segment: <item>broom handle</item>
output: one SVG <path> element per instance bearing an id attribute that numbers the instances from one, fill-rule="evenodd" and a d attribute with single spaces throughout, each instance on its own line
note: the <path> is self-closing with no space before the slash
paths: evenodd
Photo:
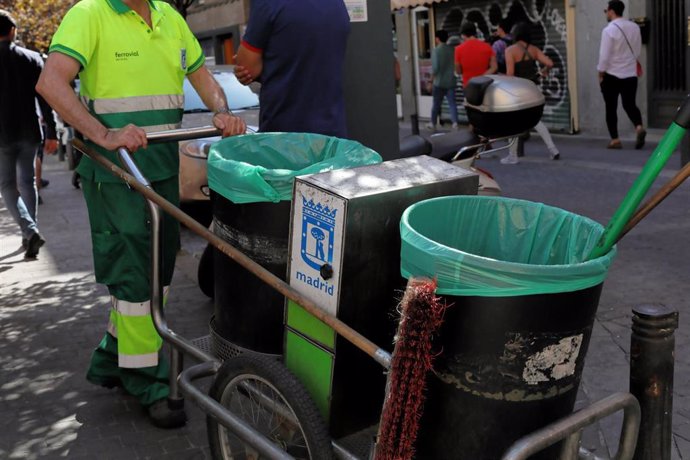
<path id="1" fill-rule="evenodd" d="M 648 200 L 640 207 L 623 229 L 620 235 L 616 241 L 616 243 L 632 229 L 672 192 L 682 184 L 690 175 L 690 163 L 687 163 L 682 169 Z"/>
<path id="2" fill-rule="evenodd" d="M 296 302 L 308 312 L 333 329 L 340 335 L 361 350 L 370 356 L 385 368 L 389 370 L 391 358 L 390 354 L 298 292 L 288 284 L 255 262 L 243 253 L 216 235 L 151 189 L 139 181 L 145 178 L 137 171 L 133 171 L 138 179 L 128 173 L 88 146 L 80 140 L 76 138 L 72 141 L 74 146 L 106 169 L 129 185 L 195 233 L 200 236 L 271 287 L 286 297 Z M 126 149 L 119 149 L 120 155 L 131 158 Z"/>
<path id="3" fill-rule="evenodd" d="M 641 172 L 607 226 L 597 244 L 588 258 L 590 260 L 605 255 L 620 237 L 623 229 L 631 218 L 654 181 L 672 154 L 687 130 L 690 126 L 690 97 L 686 97 L 673 122 L 643 168 Z"/>

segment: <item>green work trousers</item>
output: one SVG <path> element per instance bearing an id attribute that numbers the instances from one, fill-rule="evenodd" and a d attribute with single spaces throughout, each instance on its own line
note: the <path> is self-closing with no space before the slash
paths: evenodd
<path id="1" fill-rule="evenodd" d="M 151 223 L 144 197 L 123 183 L 97 183 L 83 178 L 81 182 L 88 209 L 92 240 L 95 277 L 97 282 L 107 285 L 113 301 L 108 332 L 93 354 L 87 378 L 94 383 L 106 385 L 122 385 L 126 391 L 139 399 L 142 404 L 148 405 L 168 394 L 167 375 L 167 364 L 158 358 L 162 341 L 154 328 L 150 314 L 150 276 L 151 258 L 150 239 Z M 172 278 L 176 254 L 179 244 L 179 223 L 163 212 L 162 217 L 162 285 L 169 286 Z M 178 177 L 172 178 L 151 184 L 154 190 L 176 206 L 179 200 Z"/>

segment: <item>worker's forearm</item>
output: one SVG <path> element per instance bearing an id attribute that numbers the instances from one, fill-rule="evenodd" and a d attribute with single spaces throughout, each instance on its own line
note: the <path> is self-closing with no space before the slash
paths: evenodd
<path id="1" fill-rule="evenodd" d="M 54 74 L 47 74 L 44 72 L 39 81 L 36 89 L 64 121 L 80 132 L 89 139 L 99 145 L 104 145 L 106 137 L 108 134 L 108 129 L 89 113 L 85 106 L 81 103 L 68 82 L 63 81 Z"/>
<path id="2" fill-rule="evenodd" d="M 262 54 L 258 51 L 249 50 L 244 44 L 239 47 L 236 59 L 236 64 L 244 67 L 251 75 L 254 81 L 260 81 L 261 75 L 263 68 L 263 59 Z"/>
<path id="3" fill-rule="evenodd" d="M 208 70 L 204 66 L 187 77 L 208 109 L 214 112 L 228 107 L 226 96 L 222 88 Z"/>

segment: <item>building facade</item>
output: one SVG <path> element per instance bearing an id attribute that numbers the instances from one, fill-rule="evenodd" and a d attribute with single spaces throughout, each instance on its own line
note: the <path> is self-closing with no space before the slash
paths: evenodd
<path id="1" fill-rule="evenodd" d="M 543 121 L 555 132 L 575 133 L 580 132 L 595 136 L 606 136 L 604 106 L 599 87 L 596 67 L 602 28 L 606 26 L 605 8 L 607 0 L 466 0 L 426 1 L 421 0 L 411 2 L 418 5 L 392 11 L 396 28 L 397 56 L 403 72 L 402 85 L 411 85 L 408 92 L 416 96 L 416 112 L 422 120 L 429 117 L 431 104 L 427 86 L 430 74 L 430 55 L 435 31 L 441 29 L 458 35 L 463 20 L 476 23 L 481 38 L 490 39 L 500 20 L 506 18 L 515 23 L 525 21 L 533 24 L 534 41 L 554 62 L 554 69 L 541 85 L 547 101 Z M 626 0 L 625 16 L 636 20 L 642 31 L 643 48 L 640 60 L 645 71 L 639 82 L 637 99 L 645 124 L 652 127 L 665 128 L 672 119 L 676 109 L 690 87 L 688 64 L 688 24 L 686 11 L 690 11 L 689 0 Z M 188 22 L 201 41 L 205 51 L 217 63 L 231 63 L 247 18 L 250 0 L 200 0 L 190 11 Z M 401 87 L 403 99 L 399 113 L 406 117 L 411 112 L 405 101 L 406 89 Z M 626 118 L 621 108 L 620 127 L 622 136 L 633 132 L 625 123 Z M 405 79 L 406 70 L 415 77 Z M 462 100 L 462 88 L 458 88 L 458 98 Z"/>

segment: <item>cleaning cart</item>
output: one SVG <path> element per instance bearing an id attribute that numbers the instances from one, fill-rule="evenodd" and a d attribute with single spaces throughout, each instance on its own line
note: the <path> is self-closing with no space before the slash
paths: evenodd
<path id="1" fill-rule="evenodd" d="M 152 310 L 155 323 L 162 337 L 173 346 L 172 373 L 171 399 L 181 399 L 183 394 L 209 414 L 208 428 L 213 453 L 220 458 L 365 458 L 370 455 L 380 458 L 390 458 L 382 440 L 395 438 L 401 425 L 391 424 L 390 407 L 401 409 L 396 403 L 404 389 L 394 381 L 395 373 L 406 367 L 394 362 L 405 357 L 398 353 L 391 354 L 337 318 L 340 303 L 335 308 L 309 290 L 314 288 L 327 295 L 345 289 L 345 285 L 335 286 L 335 278 L 347 266 L 336 263 L 336 251 L 330 252 L 330 241 L 336 241 L 335 228 L 334 209 L 350 209 L 352 213 L 338 225 L 344 229 L 346 220 L 361 225 L 362 213 L 355 212 L 356 191 L 333 193 L 338 180 L 346 182 L 351 171 L 338 179 L 335 171 L 328 177 L 313 176 L 312 192 L 294 196 L 309 198 L 300 213 L 292 209 L 293 249 L 291 260 L 306 264 L 313 263 L 317 276 L 309 275 L 295 264 L 289 271 L 290 281 L 300 279 L 305 286 L 287 284 L 216 235 L 210 232 L 154 193 L 125 150 L 118 153 L 129 174 L 98 156 L 77 140 L 76 145 L 147 198 L 153 222 L 152 293 Z M 341 428 L 340 434 L 351 435 L 332 440 L 332 428 L 324 422 L 332 411 L 348 411 L 347 402 L 336 408 L 337 393 L 327 393 L 337 386 L 331 379 L 321 401 L 305 375 L 299 380 L 276 359 L 255 356 L 250 353 L 224 361 L 168 329 L 162 310 L 162 287 L 159 282 L 159 245 L 158 228 L 161 210 L 169 213 L 212 244 L 219 252 L 229 257 L 289 300 L 288 334 L 293 334 L 294 343 L 314 347 L 311 357 L 321 352 L 325 368 L 336 369 L 338 356 L 343 346 L 336 342 L 334 349 L 328 349 L 328 340 L 347 342 L 366 354 L 384 370 L 390 371 L 382 412 L 385 418 L 378 429 L 351 432 L 368 423 L 368 418 L 356 426 Z M 639 404 L 629 394 L 617 394 L 578 412 L 565 416 L 521 439 L 504 439 L 503 432 L 489 433 L 492 437 L 506 442 L 505 459 L 524 459 L 562 440 L 559 458 L 578 459 L 579 436 L 583 427 L 622 409 L 625 415 L 617 458 L 632 458 L 639 422 Z M 607 254 L 623 228 L 616 223 L 616 227 L 599 230 L 600 241 L 582 247 Z M 152 137 L 168 141 L 185 138 L 208 136 L 208 132 L 166 132 Z M 663 140 L 653 157 L 659 165 L 660 150 L 674 149 L 679 139 L 678 129 L 672 129 L 671 138 Z M 420 235 L 433 243 L 453 246 L 443 234 L 425 229 Z M 198 378 L 216 376 L 209 398 L 194 384 Z M 690 123 L 690 104 L 686 103 L 679 113 L 678 124 L 683 133 Z M 637 190 L 635 196 L 626 201 L 626 209 L 635 209 L 644 195 Z M 201 362 L 182 371 L 182 354 L 188 355 Z M 365 438 L 365 447 L 362 451 L 350 442 L 353 437 Z M 292 356 L 300 356 L 302 348 L 298 346 L 284 358 L 289 365 Z M 358 281 L 349 289 L 366 290 L 366 285 Z M 582 255 L 584 263 L 602 258 Z M 452 433 L 452 427 L 441 425 L 438 429 Z M 411 280 L 409 289 L 418 289 L 417 281 Z M 361 177 L 350 184 L 367 184 Z M 351 265 L 362 270 L 366 261 Z M 373 215 L 382 210 L 383 206 L 374 207 Z M 539 371 L 529 377 L 539 380 Z M 335 204 L 339 200 L 346 205 L 340 208 Z M 354 232 L 346 241 L 358 238 Z M 423 218 L 418 221 L 425 225 L 429 219 Z M 344 283 L 349 278 L 343 277 L 336 281 Z M 415 271 L 409 271 L 410 276 L 422 274 Z"/>

